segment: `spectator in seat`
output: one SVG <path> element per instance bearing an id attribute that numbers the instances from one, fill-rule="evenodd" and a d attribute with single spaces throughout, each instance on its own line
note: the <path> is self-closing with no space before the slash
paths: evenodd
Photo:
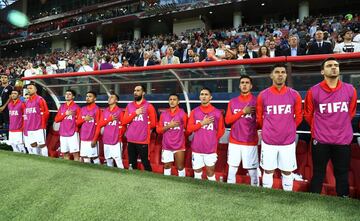
<path id="1" fill-rule="evenodd" d="M 324 35 L 323 31 L 319 30 L 315 32 L 315 41 L 311 42 L 309 46 L 308 55 L 319 54 L 331 54 L 333 53 L 332 46 L 330 43 L 326 42 L 324 42 Z"/>
<path id="2" fill-rule="evenodd" d="M 149 51 L 144 51 L 143 53 L 143 57 L 139 58 L 136 64 L 136 66 L 144 67 L 149 66 L 155 65 L 155 62 L 151 59 L 151 55 Z"/>
<path id="3" fill-rule="evenodd" d="M 273 57 L 282 56 L 281 50 L 280 50 L 279 46 L 277 46 L 274 40 L 269 40 L 269 46 L 264 45 L 269 48 L 269 54 L 270 56 L 268 57 Z"/>
<path id="4" fill-rule="evenodd" d="M 241 43 L 240 43 L 237 48 L 238 49 L 237 58 L 239 60 L 244 59 L 248 59 L 250 58 L 248 54 L 246 53 L 245 49 L 245 45 Z"/>
<path id="5" fill-rule="evenodd" d="M 288 48 L 284 49 L 283 54 L 285 56 L 300 56 L 305 55 L 305 50 L 299 47 L 298 44 L 298 40 L 296 36 L 290 36 L 289 41 L 290 48 Z"/>
<path id="6" fill-rule="evenodd" d="M 247 47 L 247 54 L 248 54 L 250 58 L 257 58 L 258 56 L 258 55 L 254 50 L 254 46 L 252 42 L 250 42 L 252 41 L 248 42 Z"/>
<path id="7" fill-rule="evenodd" d="M 174 51 L 172 47 L 170 46 L 168 46 L 166 52 L 166 56 L 162 58 L 161 63 L 161 65 L 172 64 L 180 64 L 180 62 L 179 57 L 175 56 L 174 55 Z"/>
<path id="8" fill-rule="evenodd" d="M 102 63 L 100 66 L 100 70 L 105 70 L 112 69 L 114 68 L 112 64 L 110 63 L 111 59 L 111 58 L 110 56 L 106 56 L 105 59 L 105 63 Z"/>
<path id="9" fill-rule="evenodd" d="M 261 46 L 258 51 L 258 58 L 268 58 L 270 57 L 270 53 L 268 48 L 264 46 Z"/>
<path id="10" fill-rule="evenodd" d="M 346 29 L 339 35 L 343 38 L 343 42 L 336 44 L 334 48 L 334 53 L 343 53 L 356 52 L 360 52 L 360 44 L 352 41 L 353 35 L 353 34 L 352 30 Z"/>

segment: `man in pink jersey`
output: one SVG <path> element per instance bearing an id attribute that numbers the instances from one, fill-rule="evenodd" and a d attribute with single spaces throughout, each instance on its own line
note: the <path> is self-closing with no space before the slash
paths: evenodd
<path id="1" fill-rule="evenodd" d="M 295 146 L 296 130 L 297 126 L 302 122 L 302 99 L 298 92 L 293 89 L 286 86 L 285 84 L 287 75 L 286 70 L 286 65 L 282 64 L 276 64 L 273 68 L 270 76 L 274 85 L 262 91 L 257 98 L 256 111 L 257 122 L 262 130 L 261 155 L 261 159 L 260 166 L 264 169 L 263 180 L 263 187 L 268 188 L 272 188 L 273 182 L 273 174 L 275 169 L 280 168 L 282 175 L 282 186 L 285 191 L 292 191 L 293 183 L 293 179 L 292 172 L 297 168 L 296 155 L 296 144 Z"/>
<path id="2" fill-rule="evenodd" d="M 80 155 L 85 163 L 91 163 L 92 159 L 94 164 L 100 164 L 100 161 L 98 157 L 98 144 L 97 140 L 98 136 L 96 133 L 96 129 L 99 122 L 101 116 L 101 112 L 99 107 L 95 104 L 96 98 L 96 93 L 92 91 L 86 92 L 86 106 L 82 107 L 77 118 L 76 123 L 77 126 L 81 126 L 80 133 Z"/>
<path id="3" fill-rule="evenodd" d="M 313 140 L 312 150 L 313 170 L 313 176 L 310 187 L 310 191 L 316 193 L 321 193 L 322 186 L 328 162 L 330 158 L 334 167 L 334 173 L 336 180 L 336 191 L 338 196 L 349 196 L 349 191 L 348 174 L 350 163 L 350 147 L 353 137 L 353 131 L 351 121 L 356 114 L 357 96 L 355 88 L 350 84 L 345 83 L 340 80 L 340 75 L 339 64 L 335 58 L 327 58 L 321 65 L 321 73 L 324 77 L 324 81 L 313 86 L 307 93 L 305 101 L 305 119 L 311 127 L 311 132 Z"/>
<path id="4" fill-rule="evenodd" d="M 9 137 L 8 144 L 12 146 L 14 152 L 21 152 L 26 153 L 23 140 L 23 117 L 25 110 L 25 105 L 19 98 L 21 93 L 17 90 L 13 90 L 10 95 L 11 100 L 8 105 L 9 115 L 10 124 L 9 125 Z"/>
<path id="5" fill-rule="evenodd" d="M 77 116 L 79 116 L 80 108 L 77 104 L 74 103 L 74 99 L 77 93 L 73 90 L 69 89 L 65 93 L 65 103 L 61 105 L 55 118 L 55 122 L 60 123 L 59 133 L 60 135 L 60 150 L 64 155 L 64 159 L 70 160 L 70 154 L 74 154 L 73 155 L 75 161 L 80 161 L 79 153 L 80 149 L 78 128 L 76 124 Z"/>
<path id="6" fill-rule="evenodd" d="M 41 96 L 37 95 L 37 89 L 35 85 L 31 83 L 27 85 L 27 89 L 29 94 L 29 98 L 25 104 L 25 110 L 26 124 L 25 126 L 27 131 L 28 141 L 30 145 L 33 150 L 33 153 L 39 153 L 43 156 L 48 156 L 48 150 L 46 144 L 46 129 L 47 123 L 49 116 L 49 112 L 48 107 L 45 100 Z"/>
<path id="7" fill-rule="evenodd" d="M 169 104 L 170 108 L 162 113 L 158 124 L 156 130 L 158 134 L 163 134 L 162 141 L 162 161 L 164 164 L 164 175 L 171 175 L 171 167 L 175 157 L 176 166 L 178 170 L 178 176 L 183 177 L 185 176 L 184 162 L 185 156 L 185 131 L 187 123 L 187 116 L 185 112 L 182 108 L 179 108 L 179 104 L 180 100 L 178 94 L 169 94 Z"/>
<path id="8" fill-rule="evenodd" d="M 123 114 L 123 110 L 117 106 L 117 102 L 119 101 L 119 97 L 115 93 L 111 93 L 108 100 L 108 107 L 102 111 L 100 122 L 99 122 L 96 134 L 100 134 L 101 127 L 103 128 L 102 139 L 104 146 L 104 155 L 106 160 L 107 166 L 112 167 L 114 166 L 114 160 L 117 167 L 122 169 L 124 168 L 122 160 L 122 137 L 125 131 L 126 127 L 122 126 Z"/>
<path id="9" fill-rule="evenodd" d="M 250 91 L 252 88 L 252 80 L 250 76 L 244 75 L 240 77 L 240 96 L 231 99 L 228 105 L 225 120 L 226 124 L 231 125 L 228 150 L 228 164 L 229 166 L 227 182 L 230 183 L 236 183 L 236 174 L 239 166 L 242 160 L 244 170 L 247 169 L 251 179 L 251 185 L 256 186 L 259 184 L 257 171 L 258 165 L 258 149 L 257 151 L 258 138 L 256 120 L 255 112 L 256 102 L 256 98 Z"/>
<path id="10" fill-rule="evenodd" d="M 128 104 L 125 111 L 123 125 L 128 124 L 126 135 L 128 143 L 128 148 L 129 164 L 133 169 L 137 169 L 137 159 L 139 154 L 146 171 L 152 171 L 152 169 L 149 161 L 148 150 L 148 144 L 150 143 L 150 139 L 151 129 L 156 128 L 156 113 L 154 107 L 148 102 L 144 98 L 146 89 L 143 85 L 139 85 L 134 88 L 134 101 Z"/>
<path id="11" fill-rule="evenodd" d="M 194 135 L 191 144 L 192 152 L 192 163 L 194 171 L 194 179 L 201 179 L 202 175 L 202 171 L 203 167 L 206 167 L 206 173 L 208 180 L 215 181 L 215 165 L 217 161 L 217 147 L 219 139 L 221 138 L 225 131 L 224 121 L 223 116 L 221 111 L 213 106 L 212 106 L 210 102 L 212 98 L 211 94 L 211 90 L 208 88 L 203 88 L 200 92 L 200 97 L 201 105 L 193 110 L 192 110 L 189 118 L 187 130 L 189 134 L 194 133 Z"/>

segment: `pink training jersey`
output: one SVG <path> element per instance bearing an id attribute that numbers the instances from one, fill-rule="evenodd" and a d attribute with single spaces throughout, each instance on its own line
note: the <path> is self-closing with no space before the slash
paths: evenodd
<path id="1" fill-rule="evenodd" d="M 28 131 L 35 131 L 41 129 L 42 129 L 42 114 L 40 107 L 40 100 L 43 98 L 39 96 L 36 96 L 35 99 L 28 99 L 25 104 L 26 107 L 25 112 L 27 128 Z"/>
<path id="2" fill-rule="evenodd" d="M 118 143 L 119 141 L 119 136 L 120 130 L 122 126 L 121 125 L 120 116 L 122 112 L 122 109 L 116 106 L 111 112 L 109 107 L 104 110 L 103 113 L 103 117 L 105 121 L 112 115 L 117 116 L 118 119 L 116 120 L 111 121 L 106 125 L 104 127 L 102 138 L 104 144 L 113 145 Z"/>
<path id="3" fill-rule="evenodd" d="M 14 105 L 14 103 L 13 101 L 9 102 L 8 106 L 9 112 L 9 129 L 10 131 L 21 130 L 23 127 L 23 102 L 22 102 L 19 100 L 18 99 Z"/>
<path id="4" fill-rule="evenodd" d="M 97 110 L 98 112 L 99 107 L 95 105 L 91 110 L 88 110 L 87 106 L 82 107 L 80 113 L 81 118 L 83 119 L 88 115 L 92 117 L 93 119 L 90 121 L 84 121 L 81 127 L 80 133 L 80 137 L 81 141 L 91 141 L 94 139 L 96 128 L 96 122 L 95 122 L 97 115 L 96 117 Z"/>
<path id="5" fill-rule="evenodd" d="M 244 143 L 257 143 L 258 139 L 256 121 L 256 114 L 251 114 L 251 113 L 242 116 L 231 125 L 231 129 L 230 134 L 231 138 L 239 142 Z M 246 107 L 256 107 L 256 97 L 252 95 L 248 95 L 251 96 L 250 101 L 246 101 L 240 100 L 240 97 L 237 97 L 230 100 L 230 109 L 232 114 L 236 114 L 242 110 Z"/>
<path id="6" fill-rule="evenodd" d="M 165 132 L 164 132 L 162 140 L 162 147 L 164 150 L 168 150 L 173 151 L 183 149 L 185 141 L 184 127 L 185 123 L 184 121 L 184 117 L 186 114 L 183 109 L 179 108 L 176 114 L 172 116 L 171 113 L 170 109 L 162 113 L 161 116 L 162 122 L 160 122 L 163 126 L 164 127 L 168 125 L 171 121 L 172 120 L 177 121 L 181 124 L 177 127 L 171 128 Z"/>
<path id="7" fill-rule="evenodd" d="M 263 117 L 262 130 L 262 137 L 263 141 L 267 144 L 274 145 L 287 145 L 291 144 L 295 141 L 296 135 L 296 131 L 297 123 L 295 118 L 298 117 L 299 113 L 295 113 L 295 108 L 300 108 L 301 113 L 301 98 L 298 92 L 291 88 L 285 86 L 281 89 L 281 93 L 276 91 L 277 89 L 273 86 L 266 89 L 259 94 L 257 105 L 257 109 L 262 111 L 261 116 L 257 117 Z"/>
<path id="8" fill-rule="evenodd" d="M 320 84 L 315 85 L 310 89 L 312 94 L 314 107 L 313 130 L 313 138 L 321 143 L 330 144 L 346 145 L 350 144 L 353 138 L 353 131 L 351 121 L 350 111 L 349 105 L 354 95 L 354 87 L 350 84 L 342 82 L 340 89 L 332 92 L 328 92 L 321 88 Z"/>
<path id="9" fill-rule="evenodd" d="M 59 111 L 61 115 L 65 115 L 67 110 L 73 111 L 74 115 L 70 115 L 65 117 L 60 123 L 60 127 L 59 132 L 60 136 L 66 137 L 70 137 L 73 136 L 76 131 L 76 114 L 78 109 L 80 108 L 77 104 L 73 103 L 70 107 L 66 104 L 62 104 L 60 108 L 59 107 Z"/>
<path id="10" fill-rule="evenodd" d="M 209 154 L 216 153 L 218 143 L 217 132 L 219 127 L 219 123 L 222 114 L 221 111 L 215 108 L 210 112 L 209 113 L 205 113 L 201 111 L 200 107 L 196 107 L 193 111 L 194 120 L 196 124 L 200 122 L 204 119 L 205 116 L 211 117 L 212 115 L 214 118 L 214 122 L 208 125 L 204 125 L 198 130 L 194 132 L 194 136 L 192 141 L 191 144 L 192 151 L 196 153 Z"/>
<path id="11" fill-rule="evenodd" d="M 128 125 L 126 133 L 127 140 L 130 142 L 143 142 L 147 140 L 148 134 L 149 118 L 148 111 L 149 103 L 145 100 L 143 105 L 144 109 L 144 113 L 139 115 L 135 117 L 129 125 Z M 130 114 L 136 111 L 136 107 L 133 101 L 127 105 L 127 112 Z"/>

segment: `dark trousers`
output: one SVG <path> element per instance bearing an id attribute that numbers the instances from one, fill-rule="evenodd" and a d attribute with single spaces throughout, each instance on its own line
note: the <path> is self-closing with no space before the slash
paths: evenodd
<path id="1" fill-rule="evenodd" d="M 322 185 L 326 172 L 327 165 L 330 158 L 332 162 L 334 169 L 334 173 L 336 181 L 336 191 L 338 196 L 349 196 L 349 190 L 348 175 L 350 164 L 351 150 L 349 145 L 337 145 L 323 144 L 317 143 L 312 145 L 313 176 L 310 187 L 310 192 L 316 193 L 320 193 L 322 189 Z"/>
<path id="2" fill-rule="evenodd" d="M 130 143 L 129 141 L 128 145 L 128 149 L 129 165 L 130 163 L 133 169 L 137 169 L 137 163 L 138 155 L 140 155 L 141 161 L 144 166 L 145 170 L 149 171 L 153 171 L 152 170 L 148 157 L 148 145 L 146 144 L 142 144 Z"/>

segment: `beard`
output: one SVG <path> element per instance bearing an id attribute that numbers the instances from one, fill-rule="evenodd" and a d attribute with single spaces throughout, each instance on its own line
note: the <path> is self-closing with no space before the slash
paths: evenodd
<path id="1" fill-rule="evenodd" d="M 134 99 L 136 101 L 141 101 L 142 97 L 143 96 L 136 96 L 135 94 Z"/>

